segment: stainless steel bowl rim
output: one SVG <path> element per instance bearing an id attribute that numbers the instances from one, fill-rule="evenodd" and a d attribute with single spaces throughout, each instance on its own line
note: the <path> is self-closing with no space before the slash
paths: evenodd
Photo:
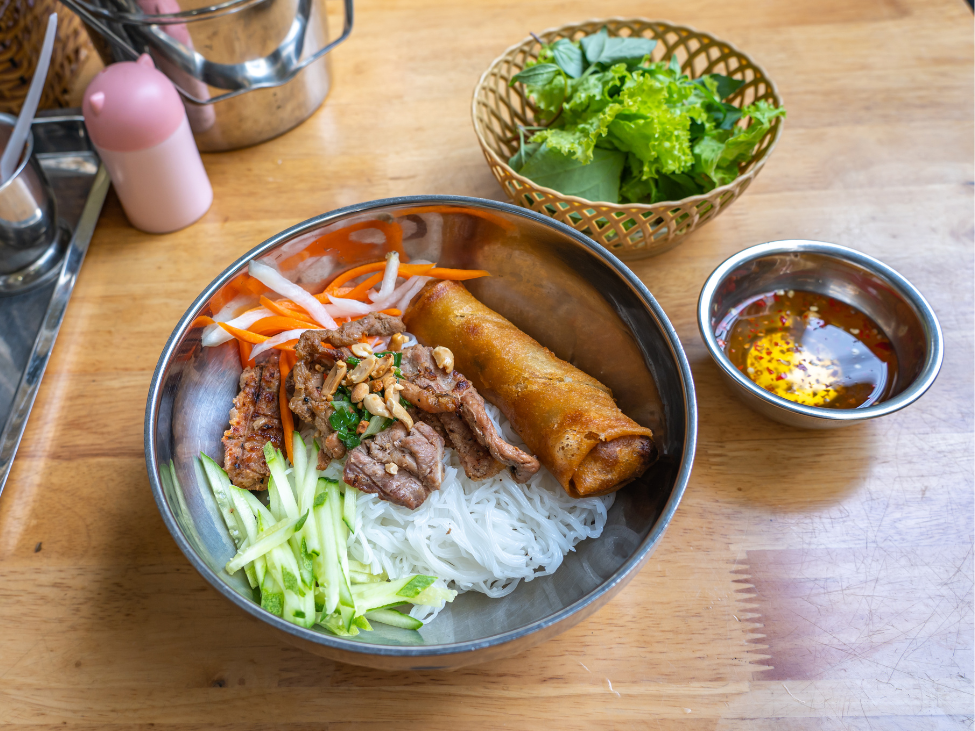
<path id="1" fill-rule="evenodd" d="M 673 325 L 648 289 L 621 261 L 590 239 L 563 223 L 529 210 L 506 203 L 470 197 L 441 195 L 426 195 L 389 198 L 352 205 L 308 219 L 273 236 L 249 251 L 223 271 L 186 310 L 163 349 L 151 380 L 144 424 L 144 443 L 147 469 L 155 501 L 166 526 L 184 555 L 215 589 L 252 616 L 296 637 L 340 650 L 367 655 L 410 657 L 440 656 L 472 652 L 506 643 L 537 632 L 561 622 L 609 592 L 642 564 L 667 528 L 682 497 L 691 473 L 697 438 L 697 406 L 691 369 Z M 376 645 L 353 641 L 299 627 L 265 611 L 256 603 L 238 594 L 201 560 L 185 538 L 165 498 L 159 476 L 156 454 L 155 424 L 163 385 L 163 375 L 186 329 L 212 296 L 246 264 L 288 239 L 320 226 L 357 214 L 388 207 L 419 204 L 458 205 L 492 210 L 529 219 L 554 228 L 579 243 L 615 270 L 640 296 L 659 322 L 668 340 L 684 386 L 685 426 L 684 447 L 673 491 L 659 518 L 632 556 L 610 577 L 584 597 L 554 614 L 515 630 L 473 641 L 415 647 Z"/>
<path id="2" fill-rule="evenodd" d="M 33 137 L 33 133 L 29 128 L 26 138 L 25 149 L 18 165 L 8 179 L 0 184 L 0 191 L 2 191 L 15 180 L 29 163 L 33 150 L 34 142 Z M 0 112 L 0 121 L 8 123 L 12 127 L 16 125 L 17 117 L 10 114 Z"/>
<path id="3" fill-rule="evenodd" d="M 943 336 L 939 321 L 930 305 L 917 288 L 895 270 L 882 262 L 860 251 L 836 244 L 811 240 L 793 239 L 768 242 L 747 248 L 731 256 L 715 269 L 705 282 L 698 301 L 698 325 L 705 344 L 711 356 L 723 371 L 754 396 L 782 409 L 814 418 L 832 421 L 857 421 L 880 417 L 902 409 L 914 402 L 929 389 L 936 379 L 942 365 L 944 352 Z M 710 323 L 710 312 L 716 291 L 731 271 L 741 265 L 767 256 L 793 253 L 813 253 L 832 257 L 857 265 L 886 280 L 896 288 L 903 298 L 916 309 L 925 334 L 927 349 L 924 364 L 916 379 L 903 391 L 892 398 L 866 408 L 840 410 L 801 405 L 770 393 L 756 384 L 735 368 L 717 341 Z"/>

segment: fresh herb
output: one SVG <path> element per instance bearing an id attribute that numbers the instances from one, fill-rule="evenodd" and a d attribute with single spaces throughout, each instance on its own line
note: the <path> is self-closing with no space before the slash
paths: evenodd
<path id="1" fill-rule="evenodd" d="M 329 418 L 329 424 L 335 432 L 339 440 L 350 450 L 361 443 L 361 438 L 356 432 L 358 426 L 361 421 L 369 416 L 364 410 L 350 403 L 333 401 L 333 412 Z"/>
<path id="2" fill-rule="evenodd" d="M 332 428 L 337 431 L 347 428 L 356 426 L 359 421 L 358 409 L 341 407 L 335 409 L 329 419 L 329 423 Z"/>
<path id="3" fill-rule="evenodd" d="M 359 364 L 360 360 L 358 357 L 350 356 L 344 360 L 350 368 L 355 368 Z"/>
<path id="4" fill-rule="evenodd" d="M 541 127 L 521 127 L 519 148 L 508 162 L 515 171 L 546 187 L 593 201 L 651 203 L 701 194 L 734 180 L 774 121 L 786 113 L 763 100 L 742 108 L 729 103 L 744 82 L 718 73 L 692 79 L 683 74 L 675 56 L 668 62 L 651 62 L 649 56 L 657 42 L 648 39 L 610 37 L 605 28 L 576 42 L 565 39 L 543 45 L 538 58 L 512 79 L 511 84 L 523 83 L 536 108 Z"/>

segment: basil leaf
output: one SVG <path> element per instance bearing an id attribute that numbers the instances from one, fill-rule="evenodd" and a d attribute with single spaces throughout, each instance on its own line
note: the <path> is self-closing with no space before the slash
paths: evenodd
<path id="1" fill-rule="evenodd" d="M 580 44 L 585 57 L 589 64 L 593 64 L 597 62 L 602 54 L 608 35 L 607 28 L 604 26 L 598 33 L 589 35 L 580 39 Z"/>
<path id="2" fill-rule="evenodd" d="M 556 64 L 548 63 L 540 63 L 525 69 L 514 76 L 508 84 L 513 86 L 517 81 L 528 85 L 544 85 L 549 83 L 558 75 L 563 73 L 561 69 Z"/>
<path id="3" fill-rule="evenodd" d="M 580 77 L 584 70 L 584 61 L 583 54 L 579 47 L 570 40 L 564 38 L 557 41 L 552 45 L 551 49 L 555 62 L 569 77 L 574 79 Z"/>
<path id="4" fill-rule="evenodd" d="M 520 147 L 518 151 L 509 160 L 509 165 L 516 172 L 520 172 L 521 169 L 535 153 L 541 147 L 541 143 L 526 143 Z"/>
<path id="5" fill-rule="evenodd" d="M 735 124 L 742 116 L 742 110 L 729 104 L 723 103 L 722 108 L 723 115 L 721 120 L 715 119 L 718 128 L 724 130 L 731 130 Z M 716 117 L 717 113 L 713 114 Z"/>
<path id="6" fill-rule="evenodd" d="M 626 153 L 615 150 L 597 148 L 593 150 L 593 160 L 588 163 L 583 163 L 573 157 L 564 154 L 545 144 L 530 158 L 519 173 L 541 185 L 554 189 L 566 195 L 573 195 L 593 201 L 619 202 L 620 177 Z"/>
<path id="7" fill-rule="evenodd" d="M 601 40 L 597 37 L 606 33 L 605 28 L 597 35 L 595 40 L 587 42 L 592 36 L 582 39 L 581 43 L 587 59 L 591 64 L 598 63 L 608 68 L 618 63 L 625 63 L 635 65 L 639 64 L 652 52 L 656 45 L 657 41 L 638 37 L 609 37 L 605 35 Z"/>
<path id="8" fill-rule="evenodd" d="M 718 97 L 722 100 L 726 99 L 739 89 L 744 84 L 743 80 L 736 79 L 720 74 L 709 74 L 710 78 L 714 80 L 717 84 L 717 91 Z"/>

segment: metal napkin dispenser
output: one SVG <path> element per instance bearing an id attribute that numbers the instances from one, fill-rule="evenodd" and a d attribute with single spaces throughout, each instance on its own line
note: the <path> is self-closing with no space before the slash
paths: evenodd
<path id="1" fill-rule="evenodd" d="M 325 100 L 331 83 L 327 53 L 350 35 L 353 23 L 353 0 L 344 0 L 344 24 L 341 36 L 329 42 L 325 0 L 235 0 L 198 7 L 200 0 L 61 0 L 84 21 L 104 63 L 135 59 L 142 53 L 149 53 L 158 68 L 172 80 L 182 96 L 197 144 L 202 151 L 230 150 L 262 142 L 289 130 L 310 116 Z"/>

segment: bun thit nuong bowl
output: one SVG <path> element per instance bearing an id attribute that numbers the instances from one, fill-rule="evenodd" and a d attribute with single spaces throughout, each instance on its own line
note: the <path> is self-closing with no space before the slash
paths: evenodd
<path id="1" fill-rule="evenodd" d="M 511 205 L 472 198 L 429 196 L 381 200 L 349 207 L 305 221 L 265 241 L 229 267 L 206 288 L 182 317 L 162 352 L 150 387 L 145 420 L 145 453 L 152 490 L 167 528 L 192 565 L 222 594 L 244 611 L 274 628 L 283 639 L 312 652 L 345 662 L 392 670 L 451 668 L 511 655 L 570 628 L 600 608 L 632 578 L 657 546 L 679 503 L 690 474 L 696 439 L 696 404 L 691 373 L 680 342 L 666 315 L 643 284 L 620 262 L 580 233 L 547 217 Z M 322 629 L 303 629 L 266 612 L 254 601 L 243 572 L 228 576 L 223 565 L 236 553 L 206 483 L 195 465 L 200 450 L 216 457 L 241 369 L 237 349 L 232 343 L 215 348 L 201 347 L 201 329 L 191 325 L 218 291 L 245 270 L 252 258 L 299 258 L 310 250 L 322 254 L 321 236 L 343 241 L 335 262 L 318 259 L 302 269 L 302 283 L 317 292 L 338 272 L 377 258 L 377 243 L 396 224 L 406 256 L 440 262 L 440 266 L 487 269 L 493 276 L 468 282 L 473 294 L 563 358 L 610 386 L 625 413 L 652 430 L 661 457 L 642 478 L 619 491 L 600 538 L 581 542 L 553 575 L 520 584 L 514 592 L 498 600 L 471 591 L 459 597 L 419 633 L 379 625 L 353 638 L 339 638 Z"/>
<path id="2" fill-rule="evenodd" d="M 748 187 L 761 170 L 775 146 L 782 130 L 782 118 L 776 119 L 734 181 L 706 193 L 677 201 L 646 204 L 593 202 L 544 187 L 517 173 L 506 163 L 519 147 L 518 125 L 533 126 L 536 113 L 521 84 L 509 85 L 510 80 L 531 60 L 537 59 L 541 45 L 530 36 L 495 59 L 480 79 L 473 93 L 472 113 L 475 132 L 491 170 L 512 202 L 558 219 L 595 240 L 623 260 L 635 260 L 659 254 L 678 245 L 686 236 L 727 209 Z M 658 61 L 677 55 L 683 73 L 693 78 L 716 72 L 745 82 L 727 101 L 740 108 L 763 99 L 778 107 L 783 103 L 773 82 L 758 64 L 731 44 L 694 29 L 656 20 L 610 18 L 563 26 L 537 34 L 539 39 L 548 44 L 565 37 L 573 41 L 606 27 L 609 36 L 640 36 L 658 41 L 650 59 Z"/>

